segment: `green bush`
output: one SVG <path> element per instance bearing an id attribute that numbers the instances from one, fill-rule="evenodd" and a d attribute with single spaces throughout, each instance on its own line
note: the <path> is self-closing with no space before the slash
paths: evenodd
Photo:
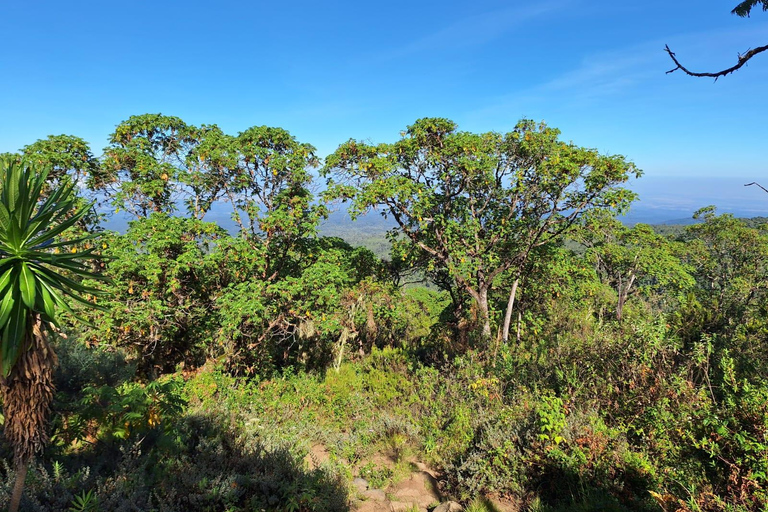
<path id="1" fill-rule="evenodd" d="M 94 327 L 82 333 L 82 337 L 93 344 L 108 343 L 126 350 L 138 366 L 141 373 L 150 377 L 174 371 L 180 363 L 193 367 L 203 364 L 206 357 L 206 349 L 215 326 L 215 317 L 212 313 L 215 290 L 215 268 L 209 255 L 217 240 L 225 233 L 214 224 L 160 214 L 154 214 L 149 217 L 132 222 L 126 234 L 104 233 L 101 239 L 102 253 L 108 256 L 105 273 L 111 280 L 108 299 L 100 302 L 107 312 L 95 311 L 90 319 Z"/>

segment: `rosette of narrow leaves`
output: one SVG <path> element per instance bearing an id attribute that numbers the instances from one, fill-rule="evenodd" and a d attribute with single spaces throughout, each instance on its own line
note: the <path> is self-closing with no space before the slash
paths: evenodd
<path id="1" fill-rule="evenodd" d="M 27 160 L 0 159 L 0 370 L 6 378 L 27 347 L 30 337 L 25 335 L 31 327 L 33 314 L 39 314 L 45 326 L 57 325 L 57 312 L 61 310 L 72 312 L 70 301 L 82 303 L 90 307 L 97 307 L 86 297 L 100 294 L 99 290 L 80 283 L 83 278 L 105 280 L 91 270 L 86 263 L 95 257 L 93 248 L 87 248 L 92 235 L 67 240 L 63 235 L 88 213 L 90 206 L 78 208 L 75 184 L 68 184 L 43 195 L 48 170 L 38 168 Z"/>

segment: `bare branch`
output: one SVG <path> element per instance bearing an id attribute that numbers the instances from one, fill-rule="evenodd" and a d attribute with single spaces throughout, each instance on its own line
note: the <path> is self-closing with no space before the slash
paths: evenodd
<path id="1" fill-rule="evenodd" d="M 760 53 L 768 50 L 768 45 L 750 49 L 743 54 L 739 54 L 737 64 L 724 70 L 717 72 L 692 72 L 682 65 L 677 59 L 674 52 L 672 52 L 668 45 L 665 45 L 665 50 L 676 65 L 676 67 L 666 72 L 668 74 L 680 69 L 687 75 L 697 77 L 712 77 L 716 80 L 720 77 L 725 76 L 737 70 L 747 63 L 751 58 Z"/>
<path id="2" fill-rule="evenodd" d="M 768 189 L 765 187 L 756 182 L 752 182 L 744 185 L 745 186 L 750 186 L 755 185 L 760 188 L 767 193 L 768 193 Z"/>

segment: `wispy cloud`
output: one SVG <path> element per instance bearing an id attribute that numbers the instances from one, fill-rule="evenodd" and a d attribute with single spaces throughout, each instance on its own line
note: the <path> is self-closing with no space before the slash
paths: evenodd
<path id="1" fill-rule="evenodd" d="M 692 62 L 710 62 L 699 66 L 709 66 L 713 69 L 722 63 L 713 61 L 721 58 L 726 48 L 741 48 L 747 41 L 758 40 L 765 35 L 765 25 L 744 30 L 722 29 L 687 33 L 669 37 L 659 37 L 613 49 L 583 56 L 576 65 L 556 76 L 537 83 L 528 83 L 516 90 L 489 100 L 487 104 L 476 109 L 467 116 L 474 120 L 491 118 L 511 112 L 517 115 L 525 111 L 545 106 L 549 109 L 561 107 L 582 107 L 604 102 L 608 97 L 617 100 L 638 101 L 647 96 L 659 93 L 671 83 L 665 72 L 674 66 L 663 50 L 665 44 L 690 52 Z"/>
<path id="2" fill-rule="evenodd" d="M 535 3 L 531 5 L 501 9 L 470 16 L 405 44 L 387 53 L 386 57 L 392 58 L 443 49 L 455 49 L 480 45 L 490 42 L 526 22 L 563 8 L 572 0 L 555 0 Z"/>
<path id="3" fill-rule="evenodd" d="M 655 73 L 660 73 L 651 64 L 659 60 L 653 53 L 659 48 L 657 43 L 646 43 L 614 51 L 595 54 L 583 59 L 578 66 L 546 81 L 527 86 L 493 100 L 487 105 L 478 109 L 473 115 L 481 117 L 510 109 L 519 111 L 521 106 L 532 107 L 546 103 L 553 104 L 553 99 L 557 99 L 557 103 L 584 104 L 610 96 L 616 96 L 639 86 Z"/>

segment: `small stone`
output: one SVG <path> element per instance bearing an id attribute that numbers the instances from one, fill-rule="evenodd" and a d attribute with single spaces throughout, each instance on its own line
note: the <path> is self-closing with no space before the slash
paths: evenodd
<path id="1" fill-rule="evenodd" d="M 352 484 L 359 493 L 363 493 L 367 490 L 368 490 L 369 485 L 367 481 L 367 480 L 358 477 L 358 478 L 353 479 Z"/>
<path id="2" fill-rule="evenodd" d="M 465 509 L 458 503 L 453 501 L 449 501 L 441 504 L 431 512 L 461 512 Z"/>
<path id="3" fill-rule="evenodd" d="M 429 473 L 422 472 L 413 473 L 409 479 L 400 482 L 392 488 L 390 490 L 391 495 L 398 501 L 410 503 L 417 506 L 421 509 L 425 509 L 435 503 L 439 503 L 442 499 L 436 489 L 438 484 Z"/>
<path id="4" fill-rule="evenodd" d="M 365 501 L 358 504 L 357 503 L 353 504 L 352 511 L 357 512 L 389 512 L 388 504 L 379 502 L 369 501 Z"/>
<path id="5" fill-rule="evenodd" d="M 363 491 L 363 496 L 367 499 L 373 501 L 380 501 L 382 502 L 387 500 L 385 491 L 378 489 L 370 489 L 364 492 Z"/>

